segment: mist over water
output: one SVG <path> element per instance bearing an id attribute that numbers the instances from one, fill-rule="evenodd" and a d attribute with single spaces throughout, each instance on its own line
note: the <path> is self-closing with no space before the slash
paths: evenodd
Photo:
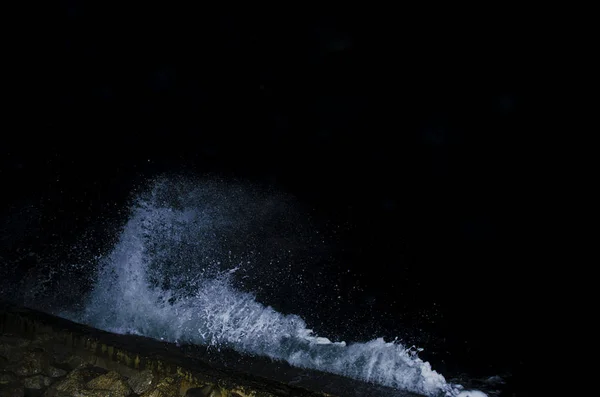
<path id="1" fill-rule="evenodd" d="M 458 396 L 462 387 L 450 384 L 409 348 L 396 341 L 387 342 L 380 338 L 364 342 L 330 341 L 327 337 L 314 334 L 304 320 L 298 315 L 281 313 L 257 299 L 256 291 L 276 283 L 281 289 L 296 276 L 291 270 L 293 234 L 309 233 L 302 217 L 284 197 L 262 192 L 243 185 L 211 181 L 200 183 L 178 178 L 159 178 L 152 183 L 149 189 L 138 196 L 112 250 L 98 260 L 91 288 L 79 310 L 64 311 L 62 316 L 113 332 L 139 334 L 168 341 L 227 347 L 246 353 L 267 356 L 299 367 L 315 369 L 431 396 Z M 299 292 L 290 289 L 290 297 Z M 305 305 L 316 305 L 307 299 Z"/>

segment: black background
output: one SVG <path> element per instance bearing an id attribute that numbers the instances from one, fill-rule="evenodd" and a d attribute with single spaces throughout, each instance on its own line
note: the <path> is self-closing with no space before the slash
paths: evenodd
<path id="1" fill-rule="evenodd" d="M 11 90 L 10 114 L 2 135 L 3 227 L 2 256 L 7 260 L 17 255 L 16 248 L 67 246 L 101 218 L 118 220 L 133 188 L 146 178 L 165 172 L 182 172 L 200 176 L 210 174 L 267 185 L 294 195 L 331 239 L 335 265 L 323 277 L 347 287 L 360 285 L 360 293 L 352 295 L 353 327 L 327 324 L 332 312 L 306 313 L 309 323 L 343 337 L 354 338 L 431 335 L 418 340 L 441 368 L 517 372 L 527 359 L 523 348 L 530 340 L 530 281 L 537 268 L 530 254 L 535 220 L 532 208 L 535 178 L 529 165 L 533 155 L 529 142 L 533 132 L 527 120 L 533 110 L 526 77 L 536 42 L 517 31 L 513 21 L 493 23 L 491 15 L 466 22 L 440 17 L 398 18 L 390 12 L 368 16 L 363 13 L 278 13 L 274 11 L 229 13 L 146 6 L 138 9 L 70 3 L 36 16 L 14 33 L 18 56 L 10 58 L 17 72 L 7 77 Z M 91 228 L 101 238 L 107 231 Z"/>

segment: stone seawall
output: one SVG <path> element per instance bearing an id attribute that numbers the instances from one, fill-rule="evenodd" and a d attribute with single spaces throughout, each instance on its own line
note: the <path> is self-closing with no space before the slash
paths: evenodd
<path id="1" fill-rule="evenodd" d="M 198 346 L 180 346 L 140 336 L 113 334 L 44 313 L 7 304 L 0 303 L 0 396 L 41 396 L 50 397 L 85 396 L 144 397 L 191 396 L 212 397 L 337 396 L 341 397 L 376 396 L 413 397 L 417 395 L 316 371 L 299 369 L 283 363 L 260 357 L 249 357 L 227 349 L 214 349 Z"/>

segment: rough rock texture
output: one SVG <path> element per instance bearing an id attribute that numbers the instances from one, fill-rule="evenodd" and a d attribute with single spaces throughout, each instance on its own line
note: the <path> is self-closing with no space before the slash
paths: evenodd
<path id="1" fill-rule="evenodd" d="M 12 384 L 8 384 L 4 385 L 0 384 L 0 396 L 7 397 L 24 397 L 24 389 L 23 385 L 15 383 L 10 383 Z"/>
<path id="2" fill-rule="evenodd" d="M 139 395 L 143 394 L 149 391 L 152 387 L 156 385 L 155 377 L 151 370 L 143 370 L 129 378 L 127 382 L 133 391 L 135 393 Z"/>
<path id="3" fill-rule="evenodd" d="M 52 378 L 62 377 L 66 375 L 68 371 L 49 365 L 44 370 L 44 374 Z"/>
<path id="4" fill-rule="evenodd" d="M 8 359 L 2 356 L 0 356 L 0 370 L 4 370 L 8 364 Z"/>
<path id="5" fill-rule="evenodd" d="M 166 377 L 161 380 L 156 386 L 156 387 L 146 393 L 142 394 L 142 397 L 160 397 L 179 396 L 179 387 L 177 379 L 170 377 Z"/>
<path id="6" fill-rule="evenodd" d="M 195 388 L 189 389 L 186 393 L 185 397 L 222 397 L 221 390 L 217 387 L 213 385 L 208 385 L 201 388 Z M 235 395 L 234 392 L 231 396 Z"/>
<path id="7" fill-rule="evenodd" d="M 46 397 L 57 397 L 74 396 L 83 391 L 85 388 L 86 383 L 106 373 L 106 370 L 96 367 L 90 365 L 86 365 L 72 371 L 66 375 L 66 376 L 55 383 L 46 391 Z"/>
<path id="8" fill-rule="evenodd" d="M 200 397 L 335 397 L 383 396 L 390 397 L 417 397 L 414 394 L 368 384 L 330 374 L 294 368 L 288 365 L 257 357 L 249 357 L 221 348 L 217 354 L 199 346 L 179 346 L 133 335 L 116 335 L 32 310 L 15 307 L 0 303 L 0 397 L 26 396 L 31 397 Z"/>
<path id="9" fill-rule="evenodd" d="M 110 371 L 108 373 L 95 378 L 90 381 L 85 385 L 86 389 L 108 391 L 112 395 L 118 396 L 125 397 L 129 396 L 132 392 L 132 390 L 125 380 L 120 374 L 115 371 Z"/>
<path id="10" fill-rule="evenodd" d="M 44 351 L 37 349 L 33 351 L 25 351 L 22 359 L 17 362 L 13 365 L 9 366 L 10 369 L 19 376 L 23 377 L 27 377 L 42 373 L 44 368 L 47 366 L 47 359 L 44 354 Z"/>
<path id="11" fill-rule="evenodd" d="M 8 384 L 17 382 L 19 379 L 17 375 L 11 372 L 0 372 L 0 385 Z"/>
<path id="12" fill-rule="evenodd" d="M 23 384 L 26 389 L 39 389 L 37 390 L 45 389 L 53 383 L 53 379 L 43 375 L 40 374 L 29 377 L 23 379 Z"/>

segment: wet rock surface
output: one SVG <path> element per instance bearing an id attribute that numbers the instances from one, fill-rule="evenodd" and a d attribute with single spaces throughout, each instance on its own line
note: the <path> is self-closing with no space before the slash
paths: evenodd
<path id="1" fill-rule="evenodd" d="M 380 387 L 333 375 L 303 370 L 257 357 L 250 357 L 222 349 L 215 355 L 208 355 L 205 348 L 197 346 L 178 346 L 138 336 L 112 334 L 33 310 L 11 307 L 0 303 L 0 397 L 170 397 L 174 396 L 201 397 L 261 397 L 292 396 L 296 397 L 339 396 L 349 397 L 368 396 L 413 397 L 418 395 L 388 388 Z"/>
<path id="2" fill-rule="evenodd" d="M 0 384 L 0 395 L 4 397 L 24 397 L 25 393 L 23 385 L 16 383 L 12 383 L 4 385 Z"/>
<path id="3" fill-rule="evenodd" d="M 40 390 L 44 389 L 48 387 L 53 383 L 53 379 L 49 377 L 39 374 L 29 377 L 23 379 L 23 384 L 26 389 L 33 389 Z"/>
<path id="4" fill-rule="evenodd" d="M 133 375 L 127 382 L 133 392 L 139 395 L 143 394 L 151 390 L 156 383 L 154 374 L 149 370 L 145 370 Z"/>
<path id="5" fill-rule="evenodd" d="M 125 397 L 132 394 L 132 390 L 125 380 L 125 378 L 115 371 L 111 371 L 105 374 L 93 379 L 86 384 L 86 389 L 97 390 L 103 390 L 111 393 L 106 393 L 108 394 Z"/>

